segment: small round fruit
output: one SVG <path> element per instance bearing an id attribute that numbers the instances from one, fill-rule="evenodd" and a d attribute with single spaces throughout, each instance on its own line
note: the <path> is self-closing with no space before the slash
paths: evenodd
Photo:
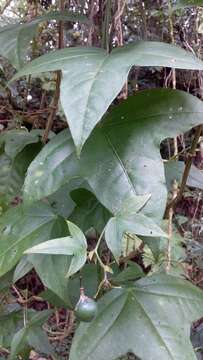
<path id="1" fill-rule="evenodd" d="M 75 308 L 75 314 L 76 316 L 80 321 L 89 322 L 96 316 L 97 312 L 97 303 L 93 299 L 89 298 L 86 296 L 81 296 Z"/>

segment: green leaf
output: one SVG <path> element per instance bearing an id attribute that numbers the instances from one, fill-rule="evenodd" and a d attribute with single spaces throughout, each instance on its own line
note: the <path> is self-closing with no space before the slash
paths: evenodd
<path id="1" fill-rule="evenodd" d="M 122 209 L 123 203 L 131 204 L 136 198 L 139 195 L 151 194 L 151 197 L 142 210 L 143 214 L 157 221 L 162 219 L 165 209 L 167 198 L 167 191 L 165 183 L 164 167 L 160 152 L 160 144 L 165 138 L 174 137 L 202 123 L 203 113 L 203 104 L 199 99 L 182 91 L 165 89 L 152 89 L 138 92 L 135 97 L 130 97 L 121 104 L 116 107 L 107 115 L 106 120 L 97 128 L 89 139 L 81 155 L 80 163 L 82 168 L 82 172 L 99 200 L 111 213 L 116 214 Z"/>
<path id="2" fill-rule="evenodd" d="M 98 288 L 98 284 L 99 284 L 101 280 L 99 277 L 99 271 L 100 273 L 99 265 L 97 265 L 90 263 L 92 264 L 85 264 L 78 274 L 74 275 L 74 277 L 70 279 L 68 284 L 69 294 L 70 298 L 74 308 L 78 301 L 80 294 L 81 281 L 82 281 L 82 285 L 85 289 L 85 292 L 88 297 L 92 297 L 93 298 L 97 292 Z"/>
<path id="3" fill-rule="evenodd" d="M 53 227 L 58 217 L 53 213 L 51 208 L 44 203 L 34 203 L 31 207 L 21 205 L 7 211 L 0 219 L 0 276 L 4 275 L 7 272 L 14 267 L 26 249 L 33 245 L 44 241 L 50 238 Z"/>
<path id="4" fill-rule="evenodd" d="M 31 319 L 27 322 L 25 326 L 16 333 L 13 338 L 11 344 L 11 351 L 10 355 L 9 360 L 15 360 L 17 355 L 20 354 L 26 350 L 34 348 L 37 351 L 47 354 L 52 354 L 53 350 L 50 344 L 47 336 L 41 328 L 44 323 L 48 318 L 51 315 L 52 311 L 46 310 L 39 313 L 34 314 Z"/>
<path id="5" fill-rule="evenodd" d="M 65 299 L 62 301 L 61 293 L 61 289 L 57 294 L 49 290 L 43 291 L 45 292 L 40 293 L 40 297 L 41 297 L 50 303 L 50 304 L 59 308 L 67 308 L 67 306 L 72 309 L 74 309 L 77 302 L 80 296 L 81 279 L 82 277 L 82 285 L 85 289 L 86 296 L 92 297 L 96 294 L 98 287 L 99 280 L 98 275 L 98 269 L 97 265 L 93 264 L 85 264 L 78 274 L 75 275 L 68 280 L 64 278 L 64 272 L 62 277 L 66 280 L 67 288 L 63 295 Z M 57 281 L 53 275 L 53 279 L 52 283 L 56 282 L 59 283 L 59 276 L 61 281 L 61 275 L 58 271 L 57 277 Z M 56 284 L 55 287 L 56 290 Z M 62 270 L 63 272 L 63 267 Z"/>
<path id="6" fill-rule="evenodd" d="M 28 327 L 35 326 L 41 326 L 43 325 L 46 320 L 47 322 L 47 320 L 52 313 L 54 311 L 50 310 L 43 310 L 45 311 L 38 312 L 34 312 L 34 314 L 29 320 Z"/>
<path id="7" fill-rule="evenodd" d="M 58 135 L 53 138 L 43 149 L 31 164 L 28 170 L 27 175 L 24 186 L 24 197 L 26 201 L 32 201 L 36 199 L 40 199 L 52 194 L 58 190 L 69 181 L 79 177 L 80 170 L 79 167 L 79 163 L 76 157 L 72 140 L 67 128 Z M 38 185 L 33 187 L 33 184 Z"/>
<path id="8" fill-rule="evenodd" d="M 108 210 L 103 207 L 98 201 L 94 195 L 89 191 L 85 189 L 80 188 L 72 191 L 70 195 L 76 204 L 76 206 L 69 218 L 73 222 L 79 226 L 84 232 L 90 229 L 91 227 L 95 229 L 100 233 L 101 233 L 103 229 L 111 215 Z"/>
<path id="9" fill-rule="evenodd" d="M 71 256 L 59 255 L 49 255 L 35 254 L 37 255 L 32 255 L 28 257 L 40 278 L 44 286 L 54 292 L 70 309 L 72 305 L 68 288 L 68 280 L 66 277 L 67 272 L 70 267 L 71 261 Z"/>
<path id="10" fill-rule="evenodd" d="M 42 329 L 34 327 L 33 329 L 31 328 L 27 334 L 26 339 L 28 344 L 31 349 L 33 349 L 38 352 L 45 354 L 50 355 L 54 353 L 54 350 L 51 345 L 49 341 L 49 339 L 46 333 Z"/>
<path id="11" fill-rule="evenodd" d="M 12 63 L 14 67 L 19 68 L 23 64 L 29 43 L 34 37 L 36 33 L 38 25 L 42 22 L 49 21 L 54 19 L 59 21 L 61 20 L 66 21 L 77 22 L 88 23 L 88 20 L 86 16 L 71 12 L 65 11 L 63 12 L 50 12 L 44 15 L 36 17 L 35 19 L 30 22 L 24 23 L 19 23 L 2 27 L 0 29 L 0 54 L 8 59 Z"/>
<path id="12" fill-rule="evenodd" d="M 179 184 L 181 181 L 185 166 L 184 162 L 182 161 L 169 160 L 169 161 L 164 162 L 164 166 L 166 179 L 167 187 L 169 191 L 172 189 L 172 186 L 175 179 Z M 203 171 L 198 168 L 194 165 L 192 163 L 190 170 L 189 175 L 188 175 L 186 184 L 187 186 L 196 188 L 203 189 Z"/>
<path id="13" fill-rule="evenodd" d="M 28 145 L 31 144 L 38 143 L 42 134 L 42 131 L 36 129 L 29 132 L 25 129 L 21 130 L 15 129 L 7 131 L 1 134 L 0 135 L 0 143 L 5 145 L 4 146 L 4 150 L 6 154 L 7 155 L 12 159 L 14 159 L 17 155 L 19 153 Z"/>
<path id="14" fill-rule="evenodd" d="M 193 127 L 202 123 L 203 115 L 203 104 L 199 99 L 182 91 L 167 89 L 155 89 L 138 92 L 135 97 L 131 97 L 111 111 L 104 122 L 93 132 L 81 154 L 81 159 L 77 161 L 72 141 L 67 130 L 54 137 L 43 149 L 31 164 L 25 182 L 25 199 L 33 200 L 42 198 L 54 192 L 67 182 L 74 178 L 81 177 L 86 179 L 97 198 L 112 214 L 124 213 L 126 208 L 131 208 L 131 212 L 136 212 L 137 195 L 151 196 L 142 211 L 145 215 L 157 220 L 162 219 L 165 210 L 167 195 L 163 162 L 160 155 L 160 142 L 168 137 L 173 137 Z M 33 186 L 37 180 L 37 186 Z"/>
<path id="15" fill-rule="evenodd" d="M 27 329 L 23 328 L 19 330 L 14 336 L 11 343 L 11 349 L 10 353 L 9 360 L 15 360 L 17 355 L 20 353 L 23 353 L 24 356 L 25 351 L 27 355 L 28 351 L 28 348 L 26 340 L 26 330 Z"/>
<path id="16" fill-rule="evenodd" d="M 130 288 L 114 289 L 102 298 L 99 304 L 99 311 L 97 317 L 89 324 L 81 324 L 76 332 L 70 354 L 70 360 L 102 360 L 107 357 L 110 360 L 114 360 L 128 352 L 135 353 L 141 360 L 155 360 L 159 359 L 170 360 L 184 359 L 185 360 L 195 360 L 196 358 L 194 351 L 190 342 L 190 329 L 191 323 L 199 318 L 203 315 L 203 300 L 202 291 L 188 282 L 179 278 L 160 274 L 141 279 Z M 150 342 L 150 346 L 146 346 L 146 341 Z"/>
<path id="17" fill-rule="evenodd" d="M 0 205 L 6 206 L 12 201 L 14 197 L 23 195 L 21 192 L 24 179 L 25 173 L 29 164 L 40 150 L 41 146 L 39 140 L 39 135 L 41 134 L 41 130 L 34 130 L 30 132 L 22 130 L 10 130 L 1 134 L 0 135 L 0 143 L 3 148 L 3 150 L 0 156 L 1 175 L 0 182 Z"/>
<path id="18" fill-rule="evenodd" d="M 1 324 L 3 324 L 4 325 L 0 327 L 0 347 L 4 347 L 6 348 L 10 347 L 11 342 L 14 335 L 19 329 L 19 328 L 23 326 L 23 320 L 21 307 L 16 309 L 12 310 L 3 314 L 0 314 L 0 318 Z"/>
<path id="19" fill-rule="evenodd" d="M 12 271 L 9 272 L 5 274 L 5 275 L 1 277 L 0 286 L 0 290 L 1 296 L 3 292 L 8 290 L 10 287 L 12 283 L 13 273 Z"/>
<path id="20" fill-rule="evenodd" d="M 85 264 L 86 260 L 87 252 L 87 245 L 85 236 L 82 232 L 77 226 L 70 222 L 68 222 L 68 225 L 71 236 L 67 236 L 62 238 L 55 239 L 44 242 L 29 249 L 24 252 L 27 254 L 35 254 L 68 255 L 72 257 L 70 264 L 67 275 L 68 277 L 79 271 L 81 267 Z"/>
<path id="21" fill-rule="evenodd" d="M 144 273 L 142 270 L 142 269 L 137 263 L 130 261 L 128 264 L 127 268 L 126 268 L 118 274 L 116 276 L 112 276 L 110 280 L 114 285 L 126 284 L 129 281 L 134 281 L 146 275 Z"/>
<path id="22" fill-rule="evenodd" d="M 80 154 L 82 147 L 95 126 L 100 120 L 114 99 L 120 92 L 127 78 L 129 71 L 133 65 L 140 66 L 161 66 L 185 69 L 203 69 L 203 63 L 191 53 L 172 45 L 158 42 L 140 42 L 115 49 L 109 54 L 104 50 L 97 48 L 72 48 L 59 50 L 36 59 L 22 69 L 14 76 L 13 80 L 23 75 L 34 74 L 61 69 L 63 74 L 61 86 L 61 101 L 78 154 Z M 110 78 L 113 79 L 110 87 L 108 83 Z"/>
<path id="23" fill-rule="evenodd" d="M 71 192 L 81 187 L 82 186 L 88 186 L 84 181 L 83 179 L 79 178 L 77 179 L 73 179 L 71 180 L 66 184 L 59 188 L 55 193 L 50 195 L 47 199 L 49 203 L 56 213 L 61 216 L 65 218 L 69 218 L 73 211 L 76 206 L 76 205 L 71 196 Z M 80 224 L 79 227 L 81 228 Z"/>
<path id="24" fill-rule="evenodd" d="M 25 256 L 25 263 L 27 260 L 27 267 L 34 267 L 42 282 L 44 286 L 52 291 L 57 297 L 64 304 L 66 304 L 65 307 L 72 307 L 72 305 L 68 288 L 68 281 L 65 277 L 67 270 L 70 266 L 71 260 L 71 256 L 59 255 L 45 255 L 37 254 L 35 255 L 29 255 Z M 68 228 L 66 222 L 63 221 L 63 219 L 59 219 L 55 224 L 52 230 L 51 237 L 62 236 L 68 234 Z M 21 275 L 23 271 L 26 271 L 26 263 L 24 268 L 19 264 L 23 261 L 24 257 L 23 257 L 17 267 L 14 274 L 14 278 Z"/>
<path id="25" fill-rule="evenodd" d="M 119 216 L 127 218 L 130 216 L 132 216 L 137 213 L 137 212 L 142 210 L 147 203 L 151 197 L 151 194 L 146 194 L 144 195 L 140 195 L 133 197 L 129 203 L 129 198 L 124 199 L 119 210 L 116 214 L 119 218 Z"/>
<path id="26" fill-rule="evenodd" d="M 13 277 L 13 281 L 14 283 L 16 282 L 23 277 L 29 272 L 32 270 L 33 266 L 31 262 L 29 260 L 28 256 L 23 256 L 17 265 L 15 269 Z"/>
<path id="27" fill-rule="evenodd" d="M 174 11 L 182 8 L 189 7 L 199 7 L 203 6 L 203 0 L 176 0 L 175 4 L 173 5 L 173 9 Z"/>
<path id="28" fill-rule="evenodd" d="M 65 303 L 55 292 L 53 292 L 49 289 L 47 289 L 39 294 L 39 296 L 49 303 L 50 305 L 60 309 L 63 308 L 67 308 L 67 298 Z"/>
<path id="29" fill-rule="evenodd" d="M 140 235 L 150 237 L 167 237 L 167 235 L 160 227 L 155 224 L 153 220 L 144 215 L 140 213 L 137 213 L 130 217 L 120 217 L 122 216 L 112 217 L 109 221 L 105 229 L 105 239 L 108 246 L 111 251 L 117 260 L 121 256 L 122 252 L 122 239 L 125 232 L 135 233 L 133 234 Z"/>
<path id="30" fill-rule="evenodd" d="M 184 169 L 185 166 L 183 161 L 171 160 L 169 160 L 164 162 L 164 167 L 166 182 L 167 187 L 168 191 L 170 191 L 172 190 L 174 181 L 178 181 L 176 182 L 180 184 L 180 183 Z"/>
<path id="31" fill-rule="evenodd" d="M 19 173 L 13 163 L 11 159 L 5 154 L 1 154 L 0 157 L 1 176 L 0 179 L 0 205 L 6 206 L 14 197 L 15 196 L 19 195 L 19 193 L 23 185 L 23 181 L 24 179 Z"/>

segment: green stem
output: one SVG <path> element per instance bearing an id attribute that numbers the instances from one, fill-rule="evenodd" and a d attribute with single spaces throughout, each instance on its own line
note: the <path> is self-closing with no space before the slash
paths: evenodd
<path id="1" fill-rule="evenodd" d="M 102 239 L 105 232 L 105 231 L 107 224 L 106 224 L 101 233 L 98 240 L 94 251 L 97 251 L 100 245 Z"/>

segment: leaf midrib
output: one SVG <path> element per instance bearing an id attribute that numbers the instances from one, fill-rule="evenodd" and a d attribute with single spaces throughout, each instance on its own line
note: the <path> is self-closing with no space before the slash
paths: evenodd
<path id="1" fill-rule="evenodd" d="M 139 117 L 139 120 L 144 120 L 153 118 L 157 117 L 161 117 L 165 116 L 170 117 L 168 116 L 185 115 L 199 115 L 203 114 L 203 110 L 202 112 L 198 112 L 180 111 L 176 111 L 178 112 L 173 112 L 167 113 L 169 112 L 164 113 L 160 113 L 151 115 L 143 116 L 135 113 L 133 121 L 132 118 L 129 118 L 129 120 L 117 121 L 115 119 L 115 114 L 112 122 L 109 118 L 110 122 L 106 121 L 103 125 L 103 129 L 118 126 L 122 126 L 127 123 L 131 123 L 134 121 L 136 124 L 136 121 Z"/>
<path id="2" fill-rule="evenodd" d="M 160 338 L 161 342 L 164 346 L 164 347 L 167 351 L 169 355 L 172 360 L 175 360 L 175 357 L 174 359 L 173 354 L 168 346 L 164 340 L 158 329 L 154 323 L 152 319 L 148 313 L 145 309 L 143 305 L 138 299 L 136 296 L 136 292 L 134 292 L 132 291 L 133 298 L 135 299 L 137 303 L 140 307 L 142 311 L 145 315 L 151 324 L 159 338 Z"/>
<path id="3" fill-rule="evenodd" d="M 90 348 L 90 352 L 87 354 L 85 354 L 85 359 L 92 353 L 93 353 L 96 348 L 98 345 L 107 335 L 115 325 L 116 321 L 120 319 L 119 318 L 124 311 L 125 313 L 125 310 L 128 304 L 131 300 L 132 295 L 133 297 L 136 301 L 138 305 L 144 313 L 148 319 L 161 341 L 168 353 L 171 359 L 173 360 L 175 359 L 173 356 L 173 355 L 159 332 L 157 328 L 154 324 L 152 320 L 145 310 L 141 303 L 138 300 L 135 295 L 134 291 L 129 291 L 127 295 L 126 294 L 125 292 L 121 293 L 121 294 L 119 297 L 126 296 L 126 298 L 125 302 L 123 306 L 120 310 L 113 322 L 109 327 L 105 333 L 95 342 L 94 346 Z M 111 305 L 118 300 L 118 296 L 116 299 L 115 299 L 105 308 L 105 312 L 107 311 L 109 306 L 113 306 Z"/>
<path id="4" fill-rule="evenodd" d="M 65 71 L 65 67 L 64 66 L 60 66 L 60 63 L 63 61 L 68 61 L 77 58 L 83 58 L 91 55 L 91 57 L 98 56 L 98 54 L 96 53 L 90 53 L 92 54 L 85 53 L 87 54 L 77 55 L 73 55 L 68 57 L 66 56 L 50 60 L 47 55 L 47 59 L 48 58 L 46 62 L 43 62 L 43 65 L 40 63 L 35 65 L 34 66 L 34 70 L 33 72 L 33 68 L 30 68 L 30 64 L 26 65 L 31 69 L 29 70 L 31 71 L 27 72 L 25 67 L 25 69 L 22 69 L 22 74 L 20 70 L 13 78 L 12 81 L 22 76 L 26 76 L 26 75 L 31 73 L 33 74 L 47 72 L 51 72 L 56 70 L 60 70 Z M 54 67 L 54 69 L 46 69 L 44 68 L 48 63 L 48 65 L 52 64 L 53 65 L 57 65 L 54 63 L 59 63 L 57 67 Z M 43 66 L 43 69 L 44 70 L 40 70 L 40 67 Z M 57 51 L 52 52 L 55 54 L 56 52 Z"/>
<path id="5" fill-rule="evenodd" d="M 103 54 L 104 58 L 102 59 L 100 64 L 96 72 L 95 73 L 94 77 L 92 79 L 91 85 L 89 90 L 88 95 L 86 98 L 85 113 L 84 111 L 83 120 L 82 118 L 83 123 L 80 136 L 80 147 L 82 142 L 83 142 L 84 136 L 82 136 L 84 133 L 86 122 L 84 120 L 86 119 L 88 107 L 89 100 L 91 97 L 92 90 L 94 86 L 97 81 L 97 77 L 99 74 L 106 61 L 108 61 L 110 57 L 109 56 L 108 54 Z M 98 54 L 97 55 L 98 57 Z"/>
<path id="6" fill-rule="evenodd" d="M 141 293 L 145 293 L 146 294 L 161 297 L 159 296 L 166 297 L 174 297 L 172 298 L 182 299 L 190 301 L 195 301 L 197 302 L 197 298 L 195 297 L 190 298 L 188 294 L 187 294 L 184 296 L 179 293 L 177 294 L 179 295 L 175 295 L 170 293 L 170 294 L 168 293 L 166 294 L 162 292 L 155 292 L 148 290 L 150 289 L 146 290 L 142 289 L 137 287 L 136 290 L 137 291 Z M 201 304 L 201 300 L 199 298 L 198 302 L 200 302 Z M 203 305 L 203 297 L 202 299 L 202 304 L 200 305 Z"/>
<path id="7" fill-rule="evenodd" d="M 106 133 L 104 132 L 103 131 L 104 136 L 106 139 L 106 140 L 110 147 L 114 156 L 118 161 L 121 167 L 122 168 L 125 175 L 129 184 L 133 191 L 135 196 L 137 196 L 137 194 L 131 179 L 130 178 L 129 174 L 128 174 L 124 164 L 119 156 L 119 155 L 110 139 Z"/>

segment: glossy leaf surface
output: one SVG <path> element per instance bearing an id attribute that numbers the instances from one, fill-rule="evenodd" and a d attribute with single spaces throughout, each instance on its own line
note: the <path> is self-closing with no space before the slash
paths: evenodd
<path id="1" fill-rule="evenodd" d="M 73 143 L 70 134 L 67 129 L 66 129 L 56 136 L 48 143 L 34 160 L 31 165 L 28 169 L 28 171 L 24 186 L 24 197 L 26 201 L 32 201 L 35 199 L 40 199 L 56 192 L 62 186 L 71 180 L 79 177 L 80 172 L 79 163 L 75 154 Z"/>
<path id="2" fill-rule="evenodd" d="M 185 360 L 195 360 L 196 358 L 194 351 L 190 342 L 190 326 L 193 321 L 201 317 L 203 313 L 203 302 L 202 291 L 186 281 L 176 277 L 158 274 L 151 277 L 144 278 L 135 283 L 135 285 L 129 288 L 117 289 L 111 291 L 101 299 L 97 317 L 89 324 L 81 324 L 77 330 L 72 347 L 70 356 L 70 360 L 92 360 L 96 359 L 101 360 L 108 357 L 108 360 L 114 360 L 128 352 L 135 353 L 141 360 L 155 360 L 159 359 L 170 360 L 184 359 Z M 150 346 L 146 346 L 146 339 L 150 339 Z"/>
<path id="3" fill-rule="evenodd" d="M 87 254 L 86 253 L 87 245 L 85 236 L 82 232 L 77 226 L 70 222 L 68 224 L 71 236 L 55 239 L 50 240 L 44 242 L 29 249 L 24 252 L 27 254 L 37 254 L 60 255 L 66 255 L 72 257 L 70 264 L 69 269 L 67 267 L 67 276 L 70 276 L 77 272 L 85 263 Z"/>
<path id="4" fill-rule="evenodd" d="M 75 203 L 76 203 L 76 207 L 69 218 L 72 222 L 76 223 L 83 231 L 88 231 L 91 227 L 95 229 L 100 233 L 101 233 L 111 215 L 107 209 L 102 206 L 93 194 L 89 191 L 85 189 L 80 188 L 71 192 L 71 196 Z"/>
<path id="5" fill-rule="evenodd" d="M 42 72 L 58 70 L 62 69 L 63 75 L 61 86 L 61 101 L 78 154 L 81 152 L 82 147 L 95 126 L 100 120 L 114 99 L 121 90 L 133 65 L 140 66 L 160 66 L 185 69 L 203 69 L 203 63 L 191 53 L 175 46 L 164 43 L 156 42 L 144 42 L 144 41 L 115 49 L 109 54 L 104 50 L 97 48 L 75 48 L 63 49 L 47 55 L 38 58 L 30 63 L 17 73 L 13 80 L 21 76 L 31 74 L 38 74 Z M 109 79 L 113 79 L 110 87 L 109 84 Z"/>
<path id="6" fill-rule="evenodd" d="M 65 11 L 63 12 L 50 12 L 44 15 L 38 16 L 33 20 L 29 22 L 25 23 L 19 23 L 2 27 L 0 27 L 0 54 L 8 59 L 12 63 L 14 67 L 19 68 L 23 64 L 28 48 L 30 42 L 36 34 L 37 28 L 39 24 L 46 21 L 55 20 L 59 20 L 75 22 L 81 22 L 88 23 L 88 19 L 82 15 Z"/>
<path id="7" fill-rule="evenodd" d="M 112 214 L 119 214 L 128 205 L 134 214 L 136 210 L 137 195 L 151 196 L 142 211 L 145 215 L 159 221 L 162 217 L 165 210 L 167 194 L 163 162 L 160 155 L 160 144 L 166 137 L 173 137 L 188 130 L 193 127 L 202 123 L 203 113 L 203 106 L 201 101 L 193 96 L 177 90 L 161 89 L 140 91 L 135 97 L 131 97 L 111 111 L 102 125 L 96 129 L 88 141 L 81 155 L 81 159 L 77 161 L 70 135 L 65 131 L 58 135 L 47 145 L 30 165 L 25 183 L 25 198 L 32 200 L 41 198 L 58 189 L 65 182 L 73 178 L 82 177 L 86 179 L 97 198 Z M 37 188 L 32 186 L 37 181 Z M 41 169 L 44 163 L 43 171 Z"/>
<path id="8" fill-rule="evenodd" d="M 23 353 L 29 349 L 35 348 L 38 351 L 47 354 L 53 354 L 53 350 L 49 342 L 47 334 L 42 330 L 42 326 L 51 314 L 53 312 L 49 310 L 46 310 L 39 313 L 34 314 L 24 327 L 21 328 L 14 336 L 11 343 L 11 352 L 9 358 L 11 360 L 15 360 L 17 355 Z"/>
<path id="9" fill-rule="evenodd" d="M 105 232 L 105 239 L 107 244 L 109 248 L 117 260 L 122 254 L 122 239 L 125 233 L 126 232 L 149 237 L 167 237 L 167 234 L 158 227 L 151 219 L 140 213 L 128 218 L 123 217 L 114 217 L 110 219 L 106 227 Z"/>
<path id="10" fill-rule="evenodd" d="M 151 197 L 144 207 L 142 212 L 153 219 L 160 220 L 164 214 L 167 196 L 167 192 L 165 183 L 164 166 L 160 154 L 160 143 L 166 138 L 175 136 L 188 130 L 193 127 L 202 123 L 203 109 L 202 102 L 195 97 L 180 91 L 161 89 L 147 90 L 139 92 L 135 97 L 130 97 L 120 105 L 114 108 L 107 116 L 101 127 L 97 128 L 90 138 L 83 150 L 81 157 L 81 165 L 83 172 L 87 178 L 88 182 L 101 203 L 109 209 L 114 214 L 118 213 L 122 207 L 124 203 L 132 204 L 138 195 L 143 195 L 150 194 Z"/>
<path id="11" fill-rule="evenodd" d="M 50 207 L 44 203 L 34 203 L 31 207 L 18 206 L 7 211 L 0 219 L 0 236 L 1 234 L 0 243 L 0 276 L 1 276 L 11 269 L 18 261 L 21 257 L 24 251 L 31 246 L 47 240 L 51 235 L 52 230 L 57 218 L 57 217 L 52 211 Z"/>

